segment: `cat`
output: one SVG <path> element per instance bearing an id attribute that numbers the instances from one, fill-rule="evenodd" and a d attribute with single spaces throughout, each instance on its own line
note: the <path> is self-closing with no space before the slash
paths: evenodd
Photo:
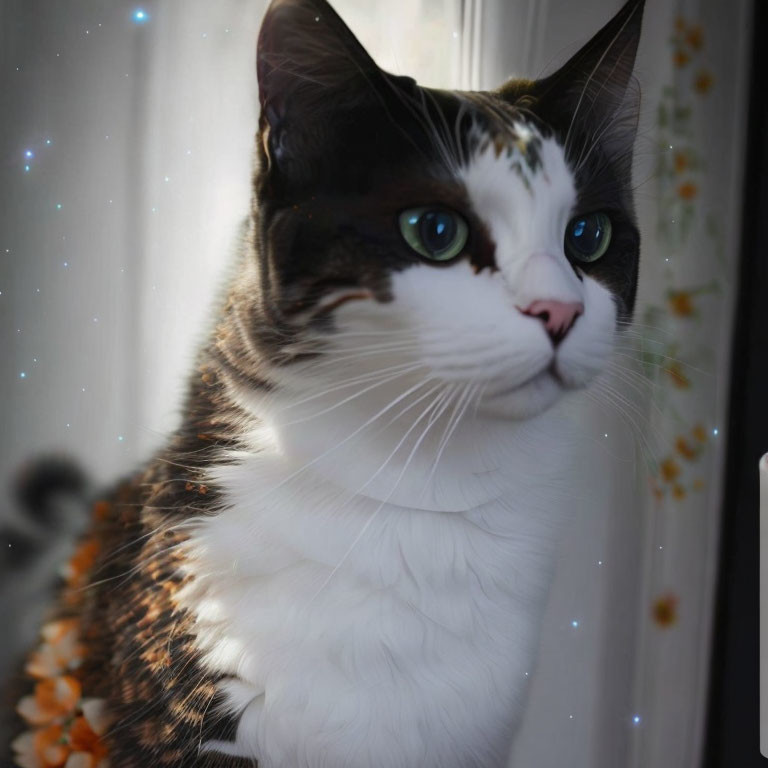
<path id="1" fill-rule="evenodd" d="M 257 53 L 260 110 L 251 213 L 236 269 L 208 344 L 201 350 L 184 408 L 182 425 L 155 459 L 94 507 L 94 523 L 70 565 L 58 613 L 26 667 L 32 679 L 18 709 L 27 729 L 14 742 L 17 764 L 127 767 L 394 768 L 493 768 L 506 765 L 525 702 L 561 523 L 568 514 L 576 440 L 567 409 L 580 408 L 581 393 L 607 366 L 617 334 L 632 320 L 640 246 L 630 176 L 639 105 L 632 75 L 644 0 L 632 0 L 556 73 L 539 80 L 514 79 L 492 92 L 442 92 L 381 70 L 325 0 L 273 0 L 262 23 Z"/>

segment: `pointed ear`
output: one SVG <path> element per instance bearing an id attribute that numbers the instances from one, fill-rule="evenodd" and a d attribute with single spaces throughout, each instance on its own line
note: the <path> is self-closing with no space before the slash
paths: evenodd
<path id="1" fill-rule="evenodd" d="M 644 0 L 628 0 L 615 17 L 611 20 L 557 72 L 535 83 L 533 90 L 536 102 L 535 110 L 562 135 L 567 153 L 580 153 L 584 140 L 599 141 L 610 155 L 630 155 L 634 141 L 639 113 L 639 89 L 632 76 L 641 31 Z"/>
<path id="2" fill-rule="evenodd" d="M 261 126 L 277 130 L 288 121 L 294 125 L 305 119 L 313 121 L 325 111 L 342 109 L 357 100 L 366 89 L 366 84 L 379 73 L 378 67 L 345 24 L 325 0 L 273 0 L 264 17 L 258 39 L 257 70 L 262 117 Z"/>

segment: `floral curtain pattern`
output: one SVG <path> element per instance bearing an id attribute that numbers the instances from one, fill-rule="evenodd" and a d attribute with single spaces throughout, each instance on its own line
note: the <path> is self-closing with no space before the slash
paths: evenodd
<path id="1" fill-rule="evenodd" d="M 558 766 L 567 750 L 569 765 L 587 768 L 693 768 L 701 762 L 720 521 L 724 437 L 735 279 L 738 261 L 749 14 L 749 2 L 647 0 L 636 73 L 642 89 L 642 112 L 636 148 L 635 184 L 642 241 L 640 286 L 634 324 L 622 337 L 611 376 L 594 390 L 601 404 L 585 420 L 585 473 L 600 475 L 610 488 L 606 494 L 574 487 L 576 522 L 566 536 L 543 635 L 541 661 L 533 682 L 528 718 L 520 731 L 511 765 Z M 484 42 L 493 56 L 483 60 L 483 86 L 492 87 L 511 74 L 545 75 L 569 57 L 622 4 L 583 0 L 576 18 L 566 2 L 483 2 Z M 591 500 L 584 510 L 576 500 L 584 494 Z"/>
<path id="2" fill-rule="evenodd" d="M 744 160 L 737 148 L 743 147 L 745 60 L 727 56 L 727 34 L 744 39 L 746 4 L 727 15 L 722 5 L 703 2 L 696 7 L 680 2 L 669 22 L 661 51 L 666 51 L 668 74 L 657 86 L 654 139 L 655 226 L 646 230 L 644 261 L 651 269 L 632 339 L 647 390 L 644 398 L 646 410 L 648 485 L 644 498 L 644 553 L 634 693 L 637 711 L 642 713 L 642 726 L 634 732 L 631 766 L 698 766 L 702 755 L 720 519 L 726 396 L 729 378 L 730 335 L 739 255 L 738 238 L 740 183 Z M 721 120 L 724 108 L 732 119 Z"/>

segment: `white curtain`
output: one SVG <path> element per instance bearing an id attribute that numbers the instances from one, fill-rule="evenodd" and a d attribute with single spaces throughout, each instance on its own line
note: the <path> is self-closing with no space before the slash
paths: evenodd
<path id="1" fill-rule="evenodd" d="M 725 423 L 735 281 L 738 269 L 740 209 L 748 73 L 750 4 L 744 0 L 727 4 L 716 0 L 647 1 L 636 71 L 642 87 L 643 110 L 636 150 L 635 183 L 642 237 L 640 289 L 635 328 L 616 358 L 622 369 L 599 391 L 602 403 L 585 421 L 587 473 L 610 481 L 600 496 L 586 486 L 575 490 L 574 522 L 565 538 L 543 635 L 542 655 L 523 729 L 511 765 L 656 768 L 695 768 L 702 758 L 720 517 Z M 585 0 L 575 5 L 564 0 L 473 0 L 479 6 L 485 47 L 478 76 L 481 86 L 491 87 L 511 74 L 546 75 L 571 55 L 622 3 L 618 0 Z"/>
<path id="2" fill-rule="evenodd" d="M 5 363 L 0 385 L 3 441 L 0 475 L 5 481 L 20 459 L 57 446 L 72 452 L 103 481 L 125 472 L 150 454 L 176 422 L 181 394 L 248 207 L 252 141 L 256 124 L 255 39 L 265 3 L 260 0 L 151 0 L 138 20 L 135 2 L 3 0 L 0 10 L 2 204 L 0 208 L 0 312 Z M 749 2 L 648 0 L 638 68 L 644 95 L 636 174 L 643 243 L 638 328 L 621 354 L 644 357 L 645 368 L 620 373 L 584 422 L 583 487 L 574 488 L 573 518 L 564 539 L 527 714 L 510 763 L 516 768 L 695 767 L 701 754 L 720 503 L 721 453 L 738 230 Z M 442 87 L 492 87 L 512 74 L 543 75 L 567 59 L 621 4 L 615 0 L 337 0 L 335 6 L 383 66 Z M 662 102 L 669 120 L 658 124 Z"/>

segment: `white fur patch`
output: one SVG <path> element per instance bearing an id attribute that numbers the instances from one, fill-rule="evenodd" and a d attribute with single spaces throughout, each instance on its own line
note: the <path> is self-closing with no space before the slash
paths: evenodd
<path id="1" fill-rule="evenodd" d="M 505 765 L 512 735 L 520 719 L 546 595 L 559 521 L 569 510 L 569 460 L 574 442 L 562 407 L 551 407 L 568 389 L 585 385 L 605 364 L 614 333 L 615 309 L 610 293 L 591 278 L 579 280 L 563 254 L 563 234 L 575 200 L 572 178 L 555 141 L 543 140 L 540 169 L 524 175 L 510 168 L 510 158 L 487 148 L 459 172 L 473 206 L 495 241 L 498 271 L 475 274 L 466 262 L 439 270 L 423 264 L 393 275 L 391 304 L 350 300 L 336 310 L 338 333 L 330 335 L 322 358 L 274 371 L 278 387 L 270 393 L 237 392 L 238 401 L 255 417 L 248 450 L 210 472 L 209 481 L 223 490 L 224 509 L 218 516 L 201 520 L 191 543 L 190 567 L 196 579 L 182 601 L 198 616 L 198 643 L 210 668 L 227 675 L 227 709 L 241 716 L 234 744 L 208 743 L 205 748 L 259 759 L 261 768 L 491 768 Z M 563 342 L 554 349 L 540 321 L 520 313 L 520 308 L 538 299 L 582 302 L 585 310 Z"/>

